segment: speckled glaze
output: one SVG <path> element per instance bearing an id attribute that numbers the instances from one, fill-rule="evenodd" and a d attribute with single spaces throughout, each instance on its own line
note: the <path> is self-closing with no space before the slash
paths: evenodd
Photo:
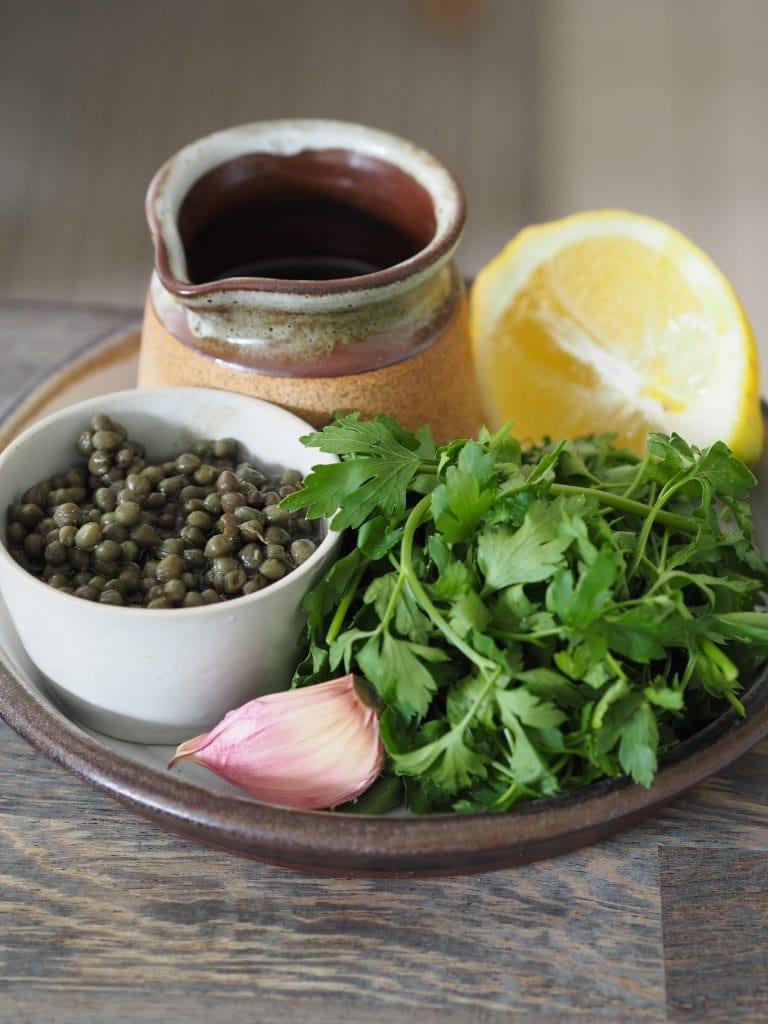
<path id="1" fill-rule="evenodd" d="M 475 435 L 481 423 L 467 324 L 465 287 L 451 260 L 464 224 L 464 197 L 454 176 L 428 153 L 388 133 L 344 122 L 305 120 L 255 123 L 219 132 L 182 149 L 158 171 L 147 193 L 147 215 L 157 254 L 145 310 L 138 379 L 141 386 L 187 384 L 241 391 L 279 403 L 319 427 L 336 411 L 388 412 L 413 429 L 428 421 L 438 439 Z M 278 276 L 280 266 L 302 249 L 330 259 L 342 254 L 365 269 L 350 276 L 316 279 Z"/>

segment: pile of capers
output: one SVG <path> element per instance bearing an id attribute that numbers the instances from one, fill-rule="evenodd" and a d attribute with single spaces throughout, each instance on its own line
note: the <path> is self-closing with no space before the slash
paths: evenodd
<path id="1" fill-rule="evenodd" d="M 231 438 L 194 441 L 185 451 L 162 461 L 145 461 L 145 445 L 128 437 L 127 430 L 104 413 L 96 413 L 74 444 L 82 461 L 26 490 L 7 510 L 6 540 L 10 552 L 20 565 L 55 588 L 85 599 L 110 604 L 152 608 L 195 607 L 257 592 L 304 563 L 321 539 L 317 523 L 281 507 L 281 499 L 302 487 L 301 473 L 289 469 L 272 478 L 241 456 L 241 445 Z"/>

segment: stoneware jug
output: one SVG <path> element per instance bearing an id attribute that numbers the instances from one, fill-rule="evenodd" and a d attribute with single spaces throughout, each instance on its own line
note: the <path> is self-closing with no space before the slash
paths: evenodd
<path id="1" fill-rule="evenodd" d="M 145 207 L 155 248 L 155 266 L 146 302 L 139 362 L 139 386 L 192 385 L 226 388 L 272 400 L 321 428 L 335 412 L 359 410 L 365 417 L 386 411 L 411 430 L 428 422 L 438 440 L 475 435 L 481 423 L 467 326 L 465 286 L 451 259 L 464 226 L 465 205 L 461 187 L 447 168 L 427 152 L 389 133 L 350 123 L 323 120 L 265 121 L 221 131 L 186 146 L 161 167 L 150 184 Z"/>

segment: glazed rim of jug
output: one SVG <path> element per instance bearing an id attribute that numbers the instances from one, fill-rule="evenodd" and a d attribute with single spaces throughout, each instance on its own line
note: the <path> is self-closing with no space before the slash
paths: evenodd
<path id="1" fill-rule="evenodd" d="M 182 298 L 199 299 L 242 289 L 246 279 L 250 287 L 276 294 L 320 296 L 373 288 L 379 291 L 430 272 L 450 258 L 460 238 L 466 216 L 463 191 L 455 175 L 430 153 L 391 133 L 350 122 L 313 119 L 256 122 L 219 131 L 185 146 L 162 166 L 151 181 L 146 197 L 146 212 L 155 247 L 155 270 L 165 290 Z M 315 280 L 243 273 L 224 274 L 210 280 L 192 280 L 188 266 L 188 252 L 181 221 L 193 219 L 195 199 L 211 191 L 205 183 L 216 183 L 217 174 L 228 188 L 237 187 L 253 169 L 253 160 L 282 160 L 299 174 L 319 175 L 325 188 L 330 174 L 338 197 L 364 205 L 411 233 L 411 250 L 395 263 L 355 275 Z"/>

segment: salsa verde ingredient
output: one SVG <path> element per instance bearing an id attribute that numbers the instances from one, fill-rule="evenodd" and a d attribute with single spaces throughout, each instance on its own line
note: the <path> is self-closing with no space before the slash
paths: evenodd
<path id="1" fill-rule="evenodd" d="M 374 685 L 385 705 L 380 728 L 390 768 L 403 779 L 407 804 L 416 812 L 484 810 L 502 811 L 520 802 L 576 789 L 595 780 L 626 773 L 645 787 L 652 782 L 660 755 L 730 708 L 744 712 L 738 694 L 768 651 L 768 613 L 760 610 L 768 580 L 767 565 L 755 546 L 747 496 L 754 475 L 721 442 L 701 451 L 675 435 L 651 434 L 644 457 L 616 448 L 606 436 L 523 448 L 506 429 L 436 447 L 427 429 L 410 434 L 387 416 L 364 422 L 353 414 L 338 419 L 303 442 L 342 457 L 338 464 L 314 467 L 301 494 L 283 499 L 283 508 L 307 507 L 309 516 L 334 516 L 332 526 L 349 529 L 345 554 L 308 597 L 308 654 L 296 673 L 296 685 L 311 683 L 340 670 L 361 673 Z"/>
<path id="2" fill-rule="evenodd" d="M 308 521 L 300 511 L 289 512 L 280 506 L 281 499 L 301 488 L 301 475 L 292 469 L 270 476 L 242 457 L 241 445 L 235 439 L 196 440 L 184 451 L 160 460 L 147 461 L 143 443 L 129 437 L 125 427 L 99 412 L 72 443 L 81 459 L 48 479 L 33 484 L 7 510 L 6 543 L 20 565 L 53 587 L 81 598 L 111 604 L 154 608 L 193 607 L 253 593 L 284 577 L 313 553 L 321 535 L 317 524 Z"/>
<path id="3" fill-rule="evenodd" d="M 329 809 L 359 797 L 378 777 L 385 756 L 379 733 L 376 703 L 364 682 L 349 674 L 313 686 L 265 695 L 229 712 L 212 730 L 180 744 L 168 767 L 186 759 L 195 761 L 258 798 L 283 805 L 311 809 Z"/>

